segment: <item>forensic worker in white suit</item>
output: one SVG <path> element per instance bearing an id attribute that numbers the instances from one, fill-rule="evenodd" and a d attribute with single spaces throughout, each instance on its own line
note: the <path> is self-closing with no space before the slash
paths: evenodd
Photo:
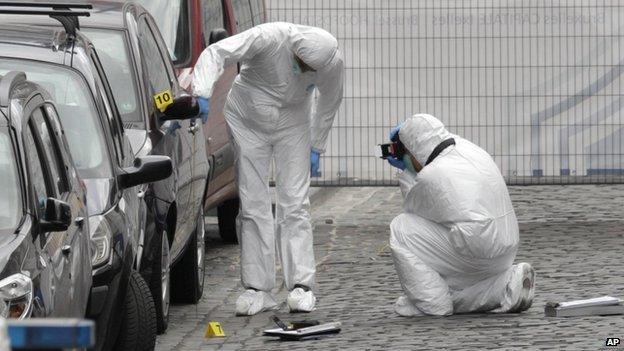
<path id="1" fill-rule="evenodd" d="M 391 131 L 390 140 L 401 142 L 407 150 L 403 159 L 389 158 L 392 165 L 403 170 L 399 177 L 404 203 L 403 213 L 394 218 L 391 224 L 390 244 L 395 266 L 405 295 L 398 298 L 395 304 L 395 311 L 402 316 L 435 315 L 475 312 L 520 312 L 529 308 L 533 301 L 535 272 L 529 263 L 514 264 L 519 240 L 518 224 L 506 185 L 496 164 L 488 153 L 469 141 L 448 132 L 442 122 L 430 115 L 417 113 Z"/>
<path id="2" fill-rule="evenodd" d="M 229 94 L 224 114 L 230 128 L 237 153 L 237 181 L 241 205 L 237 221 L 241 253 L 242 284 L 246 290 L 237 300 L 235 312 L 239 315 L 252 315 L 262 311 L 275 308 L 277 304 L 271 292 L 276 286 L 275 261 L 276 243 L 283 270 L 285 285 L 289 292 L 287 304 L 291 312 L 309 312 L 315 308 L 316 299 L 312 290 L 315 284 L 315 265 L 308 193 L 311 175 L 318 172 L 320 154 L 324 152 L 328 136 L 343 96 L 343 60 L 336 40 L 330 33 L 318 28 L 287 23 L 266 23 L 220 41 L 205 49 L 194 69 L 194 94 L 209 100 L 215 83 L 228 65 L 241 64 L 240 71 Z M 271 160 L 275 162 L 277 202 L 275 223 L 273 218 L 269 188 L 269 172 Z M 319 91 L 317 102 L 312 114 L 315 90 Z"/>

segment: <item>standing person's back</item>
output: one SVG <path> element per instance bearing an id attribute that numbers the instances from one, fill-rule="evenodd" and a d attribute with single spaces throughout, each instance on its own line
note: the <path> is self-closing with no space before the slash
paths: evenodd
<path id="1" fill-rule="evenodd" d="M 528 264 L 513 266 L 518 244 L 518 225 L 507 189 L 499 170 L 489 154 L 474 144 L 448 132 L 440 121 L 429 115 L 415 115 L 400 126 L 399 138 L 413 157 L 419 172 L 405 171 L 400 176 L 401 187 L 405 198 L 405 213 L 393 219 L 391 241 L 395 262 L 406 296 L 398 299 L 396 308 L 401 315 L 429 314 L 443 315 L 466 312 L 497 310 L 503 312 L 527 309 L 532 298 L 534 273 Z M 530 289 L 523 289 L 523 284 L 530 284 Z M 531 282 L 525 283 L 525 277 Z"/>

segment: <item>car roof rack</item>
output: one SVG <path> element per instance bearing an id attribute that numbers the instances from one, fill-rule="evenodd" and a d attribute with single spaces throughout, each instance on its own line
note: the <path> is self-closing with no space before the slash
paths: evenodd
<path id="1" fill-rule="evenodd" d="M 10 100 L 10 95 L 16 85 L 26 81 L 26 77 L 25 73 L 17 71 L 10 71 L 3 76 L 0 80 L 0 107 L 8 107 Z"/>
<path id="2" fill-rule="evenodd" d="M 78 17 L 89 17 L 91 12 L 85 11 L 72 11 L 72 9 L 85 9 L 89 10 L 94 8 L 91 4 L 61 3 L 49 2 L 50 3 L 30 2 L 12 2 L 0 1 L 0 14 L 25 15 L 35 15 L 48 16 L 60 22 L 68 35 L 68 40 L 73 41 L 76 36 L 76 31 L 80 29 Z M 10 7 L 14 9 L 4 9 Z"/>

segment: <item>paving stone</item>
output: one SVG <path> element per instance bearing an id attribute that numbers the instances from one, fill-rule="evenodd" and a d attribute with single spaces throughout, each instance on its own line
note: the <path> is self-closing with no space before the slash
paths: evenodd
<path id="1" fill-rule="evenodd" d="M 221 244 L 214 221 L 208 221 L 209 244 L 207 250 L 206 285 L 203 297 L 198 305 L 172 305 L 168 332 L 158 337 L 156 350 L 364 350 L 499 349 L 512 350 L 535 349 L 603 349 L 607 337 L 624 337 L 624 320 L 621 316 L 562 319 L 544 317 L 543 310 L 546 301 L 573 299 L 606 295 L 624 297 L 624 261 L 621 254 L 624 248 L 624 186 L 615 185 L 599 186 L 551 186 L 509 187 L 520 225 L 521 241 L 517 261 L 529 261 L 537 271 L 536 297 L 532 308 L 524 313 L 503 315 L 481 314 L 432 317 L 403 318 L 394 313 L 392 306 L 401 289 L 388 248 L 389 223 L 401 210 L 401 196 L 398 188 L 333 188 L 319 190 L 332 193 L 316 197 L 321 200 L 313 202 L 312 216 L 315 229 L 315 250 L 318 269 L 317 310 L 307 315 L 290 315 L 283 303 L 276 315 L 285 320 L 312 319 L 343 322 L 343 331 L 339 335 L 322 340 L 302 342 L 279 342 L 261 336 L 262 330 L 274 326 L 269 318 L 274 313 L 265 313 L 251 317 L 234 317 L 234 304 L 240 291 L 239 247 Z M 203 339 L 208 321 L 220 321 L 228 338 Z M 279 301 L 285 301 L 286 291 L 280 288 L 276 291 Z"/>

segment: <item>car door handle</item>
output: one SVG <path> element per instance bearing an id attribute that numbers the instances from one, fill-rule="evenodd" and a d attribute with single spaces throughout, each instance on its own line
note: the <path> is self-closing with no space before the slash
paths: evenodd
<path id="1" fill-rule="evenodd" d="M 188 132 L 192 134 L 194 134 L 198 131 L 200 127 L 199 125 L 200 124 L 194 123 L 188 128 Z"/>
<path id="2" fill-rule="evenodd" d="M 62 251 L 63 255 L 68 256 L 71 252 L 71 247 L 72 246 L 66 245 L 61 248 L 61 253 Z"/>

